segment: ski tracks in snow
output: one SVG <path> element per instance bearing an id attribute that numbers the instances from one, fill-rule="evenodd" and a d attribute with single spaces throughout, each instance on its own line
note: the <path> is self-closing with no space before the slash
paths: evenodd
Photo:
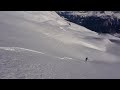
<path id="1" fill-rule="evenodd" d="M 28 49 L 17 47 L 0 47 L 0 49 L 6 50 L 9 51 L 21 52 L 24 51 L 29 51 L 34 53 L 45 54 L 45 53 L 39 51 Z"/>
<path id="2" fill-rule="evenodd" d="M 38 54 L 42 54 L 46 56 L 47 56 L 61 60 L 68 61 L 73 61 L 81 63 L 82 62 L 86 62 L 84 60 L 80 59 L 79 60 L 74 58 L 65 56 L 61 57 L 52 55 L 38 51 L 24 48 L 18 47 L 0 47 L 1 50 L 11 51 L 16 52 L 26 52 L 24 51 L 32 52 Z M 90 62 L 91 62 L 91 60 L 87 61 Z"/>
<path id="3" fill-rule="evenodd" d="M 50 55 L 47 54 L 39 51 L 29 49 L 18 47 L 0 47 L 0 49 L 8 51 L 21 52 L 27 51 L 39 54 L 43 54 L 47 56 L 49 56 L 62 60 L 72 60 L 74 58 L 68 57 L 61 57 Z"/>

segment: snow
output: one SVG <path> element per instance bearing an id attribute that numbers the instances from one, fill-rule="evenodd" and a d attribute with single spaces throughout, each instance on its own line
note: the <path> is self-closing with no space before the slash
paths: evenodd
<path id="1" fill-rule="evenodd" d="M 22 79 L 29 78 L 38 78 L 42 79 L 53 78 L 51 79 L 60 78 L 114 78 L 120 78 L 119 67 L 120 69 L 120 59 L 119 61 L 120 56 L 120 52 L 119 47 L 120 49 L 120 42 L 119 44 L 120 39 L 110 35 L 98 35 L 98 34 L 83 27 L 67 21 L 60 17 L 56 12 L 52 11 L 1 11 L 0 14 L 0 69 L 0 77 L 1 79 L 6 78 L 24 78 Z M 88 62 L 84 62 L 86 57 L 88 57 Z M 70 23 L 71 25 L 68 24 Z"/>
<path id="2" fill-rule="evenodd" d="M 42 52 L 29 49 L 22 48 L 18 47 L 0 47 L 0 49 L 11 51 L 21 52 L 22 51 L 29 51 L 34 53 L 45 54 Z"/>

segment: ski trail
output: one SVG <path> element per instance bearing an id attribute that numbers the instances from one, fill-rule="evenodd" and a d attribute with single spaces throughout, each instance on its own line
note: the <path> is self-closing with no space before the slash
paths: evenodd
<path id="1" fill-rule="evenodd" d="M 14 51 L 19 52 L 24 51 L 28 51 L 41 54 L 46 54 L 44 53 L 39 51 L 28 49 L 17 47 L 0 47 L 0 49 L 6 50 L 9 51 Z"/>
<path id="2" fill-rule="evenodd" d="M 23 51 L 29 51 L 34 53 L 43 54 L 44 54 L 46 53 L 44 53 L 39 51 L 23 48 L 17 47 L 0 47 L 0 49 L 10 51 L 22 52 Z M 61 57 L 49 55 L 45 54 L 48 55 L 46 56 L 50 56 L 61 59 L 71 59 L 73 58 L 67 57 Z"/>
<path id="3" fill-rule="evenodd" d="M 57 58 L 63 59 L 67 59 L 71 60 L 73 58 L 67 57 L 61 57 L 63 58 L 59 57 Z"/>
<path id="4" fill-rule="evenodd" d="M 63 29 L 61 30 L 65 31 L 67 30 L 63 28 L 65 27 L 60 27 L 60 29 Z"/>
<path id="5" fill-rule="evenodd" d="M 45 56 L 49 56 L 60 60 L 69 61 L 73 61 L 81 63 L 81 62 L 85 62 L 85 61 L 81 59 L 77 59 L 70 57 L 65 57 L 67 56 L 62 57 L 50 55 L 49 54 L 38 51 L 24 48 L 18 47 L 0 47 L 0 49 L 8 51 L 21 52 L 28 51 L 39 54 L 44 54 Z M 91 62 L 91 60 L 90 60 L 86 62 Z M 97 61 L 96 60 L 96 62 L 97 62 Z"/>
<path id="6" fill-rule="evenodd" d="M 50 55 L 49 54 L 38 51 L 24 48 L 18 47 L 0 47 L 0 49 L 8 51 L 21 52 L 28 51 L 39 54 L 44 54 L 44 55 L 52 57 L 60 60 L 65 60 L 76 61 L 79 62 L 84 60 L 77 60 L 73 58 L 69 57 L 62 57 Z"/>

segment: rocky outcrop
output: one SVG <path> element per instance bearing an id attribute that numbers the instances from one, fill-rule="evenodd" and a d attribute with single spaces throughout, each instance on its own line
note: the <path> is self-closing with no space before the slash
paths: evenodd
<path id="1" fill-rule="evenodd" d="M 68 20 L 69 21 L 70 21 L 83 26 L 93 31 L 100 33 L 114 34 L 118 33 L 119 35 L 120 31 L 120 12 L 118 11 L 58 11 L 57 13 L 61 16 Z"/>

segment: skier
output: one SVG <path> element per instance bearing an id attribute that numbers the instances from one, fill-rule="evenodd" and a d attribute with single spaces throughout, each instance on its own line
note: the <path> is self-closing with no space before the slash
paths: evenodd
<path id="1" fill-rule="evenodd" d="M 71 26 L 71 24 L 69 22 L 68 24 Z"/>
<path id="2" fill-rule="evenodd" d="M 88 61 L 88 57 L 86 57 L 85 61 Z"/>

